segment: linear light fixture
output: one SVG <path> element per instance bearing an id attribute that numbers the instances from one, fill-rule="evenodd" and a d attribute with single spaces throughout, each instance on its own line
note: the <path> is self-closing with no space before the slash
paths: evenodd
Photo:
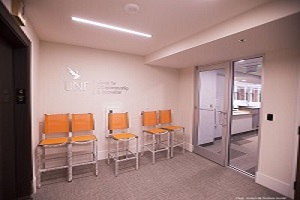
<path id="1" fill-rule="evenodd" d="M 72 20 L 75 21 L 76 21 L 89 24 L 101 27 L 110 29 L 119 31 L 128 33 L 137 35 L 147 37 L 149 38 L 153 36 L 152 35 L 144 33 L 131 30 L 123 28 L 110 25 L 97 22 L 89 20 L 76 17 L 72 17 Z"/>

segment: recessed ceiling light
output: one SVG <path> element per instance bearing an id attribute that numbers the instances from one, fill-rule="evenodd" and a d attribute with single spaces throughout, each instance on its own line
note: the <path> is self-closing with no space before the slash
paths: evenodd
<path id="1" fill-rule="evenodd" d="M 140 7 L 136 4 L 132 3 L 128 3 L 130 4 L 126 4 L 124 7 L 124 9 L 127 13 L 131 14 L 135 14 L 139 12 L 140 11 Z"/>
<path id="2" fill-rule="evenodd" d="M 110 29 L 119 31 L 128 33 L 137 35 L 147 37 L 149 38 L 153 36 L 152 35 L 140 32 L 139 32 L 132 30 L 123 28 L 110 25 L 106 24 L 93 21 L 81 18 L 76 17 L 72 17 L 72 20 L 75 21 L 89 24 L 101 27 Z"/>
<path id="3" fill-rule="evenodd" d="M 247 40 L 244 38 L 237 40 L 240 42 L 245 42 Z"/>

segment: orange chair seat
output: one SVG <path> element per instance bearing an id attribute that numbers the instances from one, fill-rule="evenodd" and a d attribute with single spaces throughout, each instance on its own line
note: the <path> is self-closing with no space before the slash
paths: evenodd
<path id="1" fill-rule="evenodd" d="M 63 144 L 68 142 L 68 138 L 66 137 L 61 137 L 59 138 L 47 138 L 42 140 L 39 144 L 40 146 L 47 145 L 56 145 Z"/>
<path id="2" fill-rule="evenodd" d="M 174 131 L 182 129 L 184 127 L 178 126 L 164 126 L 166 127 L 162 127 L 162 129 L 169 130 L 170 131 Z"/>
<path id="3" fill-rule="evenodd" d="M 135 134 L 129 133 L 115 133 L 117 134 L 112 134 L 110 135 L 113 139 L 117 140 L 126 139 L 136 138 L 137 136 Z"/>
<path id="4" fill-rule="evenodd" d="M 159 128 L 155 129 L 145 130 L 145 132 L 152 134 L 158 134 L 165 133 L 168 131 L 166 129 L 162 129 Z"/>
<path id="5" fill-rule="evenodd" d="M 72 142 L 81 142 L 92 141 L 96 141 L 97 139 L 95 135 L 90 134 L 90 135 L 75 136 L 72 137 Z"/>

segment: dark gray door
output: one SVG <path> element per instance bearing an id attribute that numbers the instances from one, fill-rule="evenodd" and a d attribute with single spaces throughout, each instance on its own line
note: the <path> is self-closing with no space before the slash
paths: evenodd
<path id="1" fill-rule="evenodd" d="M 0 0 L 0 199 L 8 200 L 13 199 L 26 198 L 30 196 L 32 192 L 32 160 L 31 156 L 32 152 L 31 147 L 31 120 L 30 95 L 30 42 Z"/>

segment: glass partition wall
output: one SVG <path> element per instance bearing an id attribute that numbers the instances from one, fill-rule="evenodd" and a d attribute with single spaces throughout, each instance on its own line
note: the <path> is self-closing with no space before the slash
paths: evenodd
<path id="1" fill-rule="evenodd" d="M 232 100 L 231 123 L 229 150 L 229 165 L 234 168 L 243 172 L 251 176 L 255 176 L 258 159 L 258 144 L 259 122 L 259 116 L 261 104 L 261 81 L 262 57 L 261 57 L 233 62 L 233 83 Z"/>

